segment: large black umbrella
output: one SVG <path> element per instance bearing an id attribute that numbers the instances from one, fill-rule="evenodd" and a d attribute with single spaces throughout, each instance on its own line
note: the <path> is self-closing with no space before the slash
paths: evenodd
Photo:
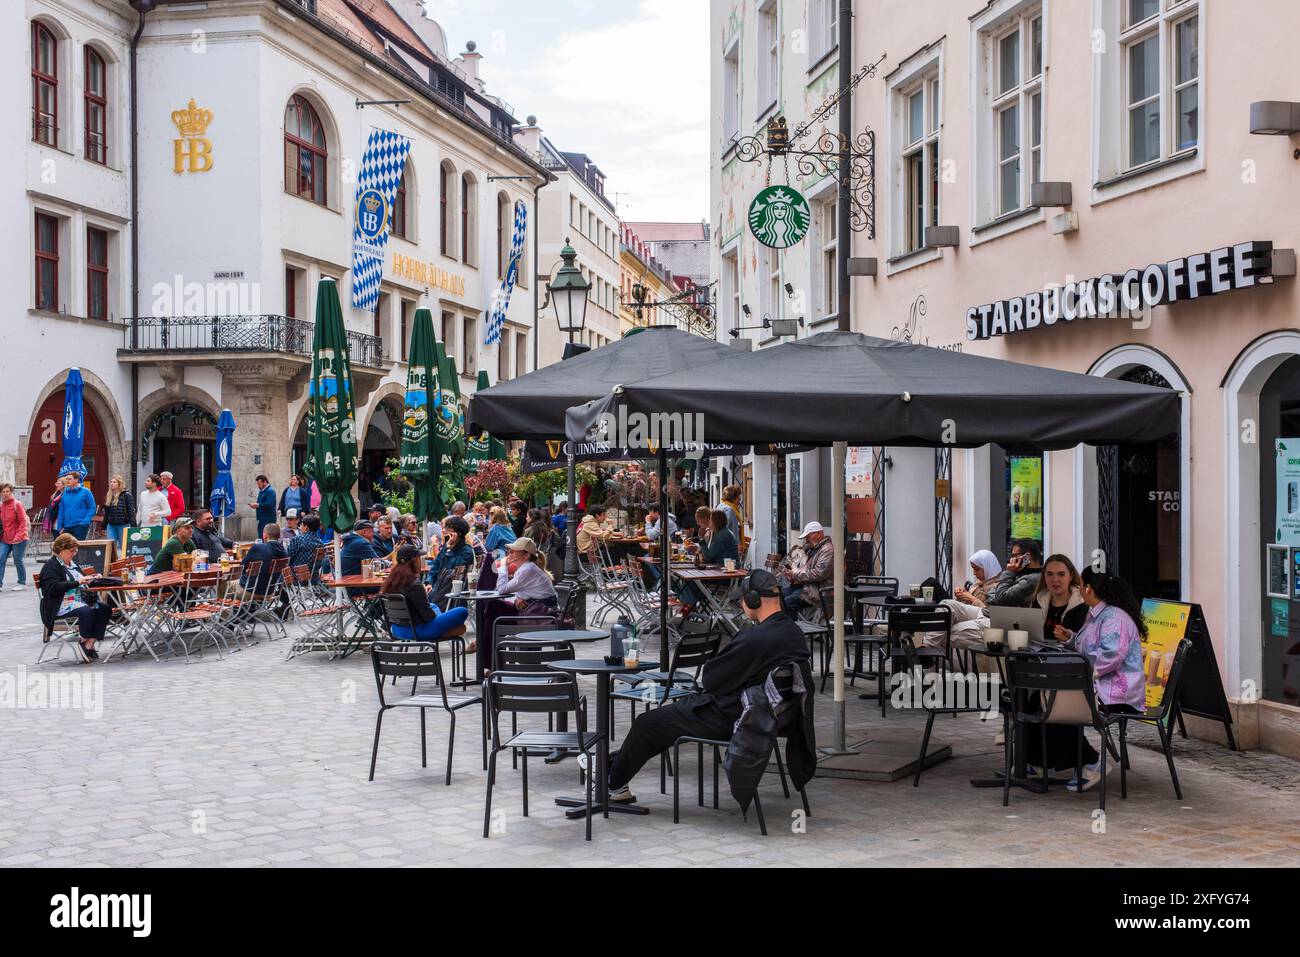
<path id="1" fill-rule="evenodd" d="M 701 366 L 740 352 L 721 343 L 666 327 L 653 327 L 586 353 L 542 368 L 478 393 L 471 398 L 467 426 L 470 435 L 487 431 L 500 440 L 559 439 L 564 436 L 567 409 L 607 395 L 616 386 Z"/>
<path id="2" fill-rule="evenodd" d="M 1164 441 L 1179 436 L 1179 395 L 1168 390 L 834 330 L 758 352 L 728 354 L 713 364 L 624 385 L 615 394 L 571 409 L 566 432 L 571 441 L 591 440 L 610 416 L 663 413 L 700 414 L 703 440 L 716 443 L 779 441 L 833 445 L 833 535 L 835 543 L 835 702 L 833 750 L 844 751 L 843 456 L 845 444 L 975 448 L 991 443 L 1045 450 L 1070 448 L 1079 444 L 1110 445 Z"/>
<path id="3" fill-rule="evenodd" d="M 688 375 L 691 368 L 713 364 L 739 352 L 727 345 L 668 327 L 650 327 L 616 342 L 505 382 L 471 396 L 467 426 L 469 434 L 489 433 L 502 440 L 563 440 L 568 408 L 608 396 L 619 385 L 676 372 Z M 661 668 L 668 668 L 667 609 L 670 547 L 661 541 L 660 596 Z M 660 505 L 667 512 L 666 452 L 659 450 Z M 567 554 L 576 554 L 576 528 L 573 495 L 571 490 Z M 572 485 L 573 457 L 564 451 Z"/>

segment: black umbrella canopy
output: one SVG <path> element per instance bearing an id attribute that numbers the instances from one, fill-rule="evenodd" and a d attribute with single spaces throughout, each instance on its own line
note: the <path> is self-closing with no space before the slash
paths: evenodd
<path id="1" fill-rule="evenodd" d="M 717 363 L 638 382 L 627 381 L 619 394 L 572 410 L 567 435 L 581 441 L 594 433 L 604 415 L 618 412 L 703 414 L 703 441 L 716 443 L 793 442 L 826 445 L 841 441 L 862 445 L 979 447 L 990 443 L 1043 450 L 1071 448 L 1079 444 L 1106 445 L 1164 441 L 1178 437 L 1180 419 L 1178 394 L 1170 390 L 844 332 L 833 331 L 752 353 L 730 351 Z"/>
<path id="2" fill-rule="evenodd" d="M 489 431 L 496 439 L 511 440 L 558 438 L 565 435 L 565 419 L 567 408 L 609 395 L 615 387 L 712 363 L 738 352 L 733 347 L 668 327 L 652 327 L 595 350 L 543 368 L 475 394 L 469 404 L 469 435 Z"/>

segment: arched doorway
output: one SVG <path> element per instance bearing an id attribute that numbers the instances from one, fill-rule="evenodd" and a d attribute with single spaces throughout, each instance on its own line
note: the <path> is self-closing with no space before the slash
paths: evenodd
<path id="1" fill-rule="evenodd" d="M 38 509 L 47 503 L 63 460 L 61 428 L 65 395 L 64 390 L 59 388 L 49 395 L 38 410 L 34 425 L 28 437 L 27 462 L 27 483 L 33 487 L 33 506 Z M 83 460 L 87 468 L 86 483 L 100 500 L 111 478 L 108 445 L 101 422 L 91 403 L 82 402 L 85 422 Z"/>
<path id="2" fill-rule="evenodd" d="M 1139 598 L 1181 599 L 1181 528 L 1182 484 L 1180 472 L 1180 442 L 1099 447 L 1098 452 L 1098 478 L 1099 546 L 1108 557 L 1108 570 L 1125 578 Z M 1119 375 L 1119 380 L 1169 389 L 1173 387 L 1158 371 L 1141 365 Z"/>
<path id="3" fill-rule="evenodd" d="M 215 469 L 216 420 L 210 412 L 190 402 L 180 402 L 158 411 L 146 424 L 140 441 L 141 459 L 149 473 L 171 472 L 175 483 L 184 494 L 187 507 L 192 510 L 206 506 L 210 496 Z"/>
<path id="4" fill-rule="evenodd" d="M 383 466 L 391 459 L 400 458 L 403 408 L 399 397 L 387 396 L 378 402 L 367 429 L 360 455 L 358 489 L 361 504 L 367 505 L 379 499 L 374 490 L 375 483 L 383 476 Z"/>

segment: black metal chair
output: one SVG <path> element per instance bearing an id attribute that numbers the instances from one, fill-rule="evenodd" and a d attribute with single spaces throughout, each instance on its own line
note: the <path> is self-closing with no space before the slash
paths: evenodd
<path id="1" fill-rule="evenodd" d="M 900 585 L 897 578 L 885 576 L 859 575 L 852 579 L 851 584 L 856 586 L 863 585 L 875 585 L 890 589 L 889 594 L 878 597 L 866 597 L 857 599 L 857 607 L 862 610 L 858 613 L 866 617 L 862 623 L 862 630 L 869 632 L 873 626 L 884 626 L 887 621 L 885 609 L 889 599 L 897 598 Z M 867 612 L 872 612 L 868 617 Z"/>
<path id="2" fill-rule="evenodd" d="M 383 715 L 392 708 L 419 708 L 421 723 L 421 745 L 422 767 L 427 767 L 426 709 L 436 708 L 447 712 L 450 720 L 445 784 L 450 786 L 455 744 L 456 712 L 472 705 L 484 706 L 482 694 L 449 694 L 443 676 L 440 650 L 435 643 L 414 641 L 377 641 L 372 643 L 371 652 L 380 705 L 376 721 L 369 780 L 373 782 Z M 390 702 L 385 696 L 385 678 L 413 678 L 411 694 Z M 418 693 L 418 682 L 421 677 L 434 679 L 438 685 L 436 693 Z M 484 708 L 483 748 L 486 765 L 486 712 Z M 388 612 L 394 613 L 391 605 Z"/>
<path id="3" fill-rule="evenodd" d="M 858 677 L 877 678 L 883 671 L 883 662 L 887 644 L 887 635 L 857 632 L 854 618 L 850 615 L 845 621 L 845 650 L 852 652 L 852 665 L 845 673 L 854 687 Z M 821 663 L 822 677 L 820 691 L 825 692 L 826 684 L 832 672 L 834 650 L 833 643 L 833 608 L 835 588 L 819 589 L 819 598 L 828 630 Z M 846 602 L 846 615 L 849 606 Z"/>
<path id="4" fill-rule="evenodd" d="M 1177 800 L 1182 800 L 1182 793 L 1171 750 L 1173 728 L 1167 725 L 1176 708 L 1186 656 L 1190 653 L 1192 643 L 1190 639 L 1183 639 L 1175 651 L 1161 703 L 1148 709 L 1142 714 L 1105 714 L 1106 726 L 1118 725 L 1121 775 L 1121 798 L 1127 798 L 1126 775 L 1129 762 L 1126 743 L 1127 727 L 1130 721 L 1153 725 L 1160 738 L 1163 753 L 1166 759 Z"/>
<path id="5" fill-rule="evenodd" d="M 540 616 L 503 616 L 495 620 L 492 637 L 492 652 L 488 659 L 491 664 L 491 670 L 495 671 L 497 665 L 496 650 L 498 643 L 513 636 L 535 631 L 558 629 L 559 625 L 557 617 L 549 615 Z M 483 640 L 481 635 L 479 641 Z"/>
<path id="6" fill-rule="evenodd" d="M 673 823 L 680 823 L 680 745 L 693 743 L 697 745 L 697 772 L 698 806 L 704 807 L 704 747 L 710 745 L 713 749 L 713 809 L 718 809 L 721 759 L 721 749 L 730 747 L 730 739 L 711 739 L 684 735 L 675 741 L 673 747 L 674 786 L 673 791 Z M 773 750 L 784 795 L 788 799 L 791 795 L 781 752 L 781 741 L 789 738 L 796 713 L 788 711 L 779 717 Z M 781 697 L 788 699 L 793 693 L 793 665 L 780 665 L 770 674 Z M 756 790 L 754 794 L 754 805 L 762 836 L 768 836 L 760 798 Z M 799 792 L 806 816 L 812 816 L 805 786 Z"/>
<path id="7" fill-rule="evenodd" d="M 521 774 L 524 818 L 528 816 L 528 754 L 540 751 L 566 750 L 579 752 L 586 757 L 586 767 L 594 767 L 591 750 L 603 738 L 599 734 L 587 732 L 576 677 L 553 672 L 549 681 L 527 680 L 527 676 L 493 673 L 485 683 L 493 743 L 488 760 L 488 774 L 483 837 L 487 838 L 490 834 L 492 793 L 495 784 L 497 756 L 501 751 L 509 749 L 521 758 Z M 577 731 L 552 731 L 526 730 L 512 734 L 508 740 L 502 741 L 499 727 L 501 713 L 510 713 L 513 721 L 518 714 L 574 715 Z M 586 840 L 591 840 L 593 774 L 585 774 L 586 822 Z"/>
<path id="8" fill-rule="evenodd" d="M 882 639 L 885 646 L 876 653 L 877 700 L 883 718 L 888 714 L 888 697 L 886 693 L 889 671 L 908 664 L 900 640 L 902 636 L 942 630 L 949 636 L 951 631 L 951 611 L 939 605 L 923 605 L 906 596 L 886 598 L 886 632 Z M 940 659 L 946 659 L 948 641 L 944 640 L 944 650 L 928 647 L 911 647 L 916 659 L 924 665 L 931 666 Z"/>
<path id="9" fill-rule="evenodd" d="M 574 660 L 576 656 L 572 642 L 550 642 L 544 643 L 504 639 L 497 644 L 497 672 L 510 675 L 512 680 L 542 682 L 549 682 L 557 673 L 548 666 L 550 662 Z M 517 716 L 512 714 L 511 735 L 518 733 Z M 586 718 L 586 696 L 579 698 L 579 706 Z M 554 716 L 548 716 L 548 731 L 555 730 Z M 511 757 L 513 766 L 517 768 L 517 753 Z M 568 730 L 562 720 L 560 730 Z"/>
<path id="10" fill-rule="evenodd" d="M 1076 780 L 1082 780 L 1083 729 L 1090 726 L 1100 734 L 1103 746 L 1100 750 L 1100 810 L 1105 811 L 1106 772 L 1108 752 L 1113 749 L 1105 717 L 1099 712 L 1095 698 L 1091 663 L 1083 655 L 1070 653 L 1009 652 L 1006 658 L 1007 679 L 1011 702 L 1010 719 L 1023 726 L 1039 726 L 1044 756 L 1047 750 L 1047 725 L 1076 726 L 1078 736 L 1076 759 Z M 1003 805 L 1008 806 L 1012 772 L 1012 748 L 1014 736 L 1008 728 L 1004 743 Z M 1035 692 L 1039 696 L 1040 708 L 1033 711 L 1028 700 Z M 1048 769 L 1044 761 L 1042 776 L 1044 787 L 1048 782 Z"/>

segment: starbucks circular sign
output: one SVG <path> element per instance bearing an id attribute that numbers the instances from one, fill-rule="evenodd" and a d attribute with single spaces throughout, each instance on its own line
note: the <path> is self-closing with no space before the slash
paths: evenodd
<path id="1" fill-rule="evenodd" d="M 787 185 L 767 187 L 759 192 L 751 204 L 749 211 L 749 220 L 751 232 L 760 243 L 771 248 L 782 249 L 790 247 L 802 241 L 808 233 L 811 219 L 811 212 L 808 202 L 798 191 Z"/>

